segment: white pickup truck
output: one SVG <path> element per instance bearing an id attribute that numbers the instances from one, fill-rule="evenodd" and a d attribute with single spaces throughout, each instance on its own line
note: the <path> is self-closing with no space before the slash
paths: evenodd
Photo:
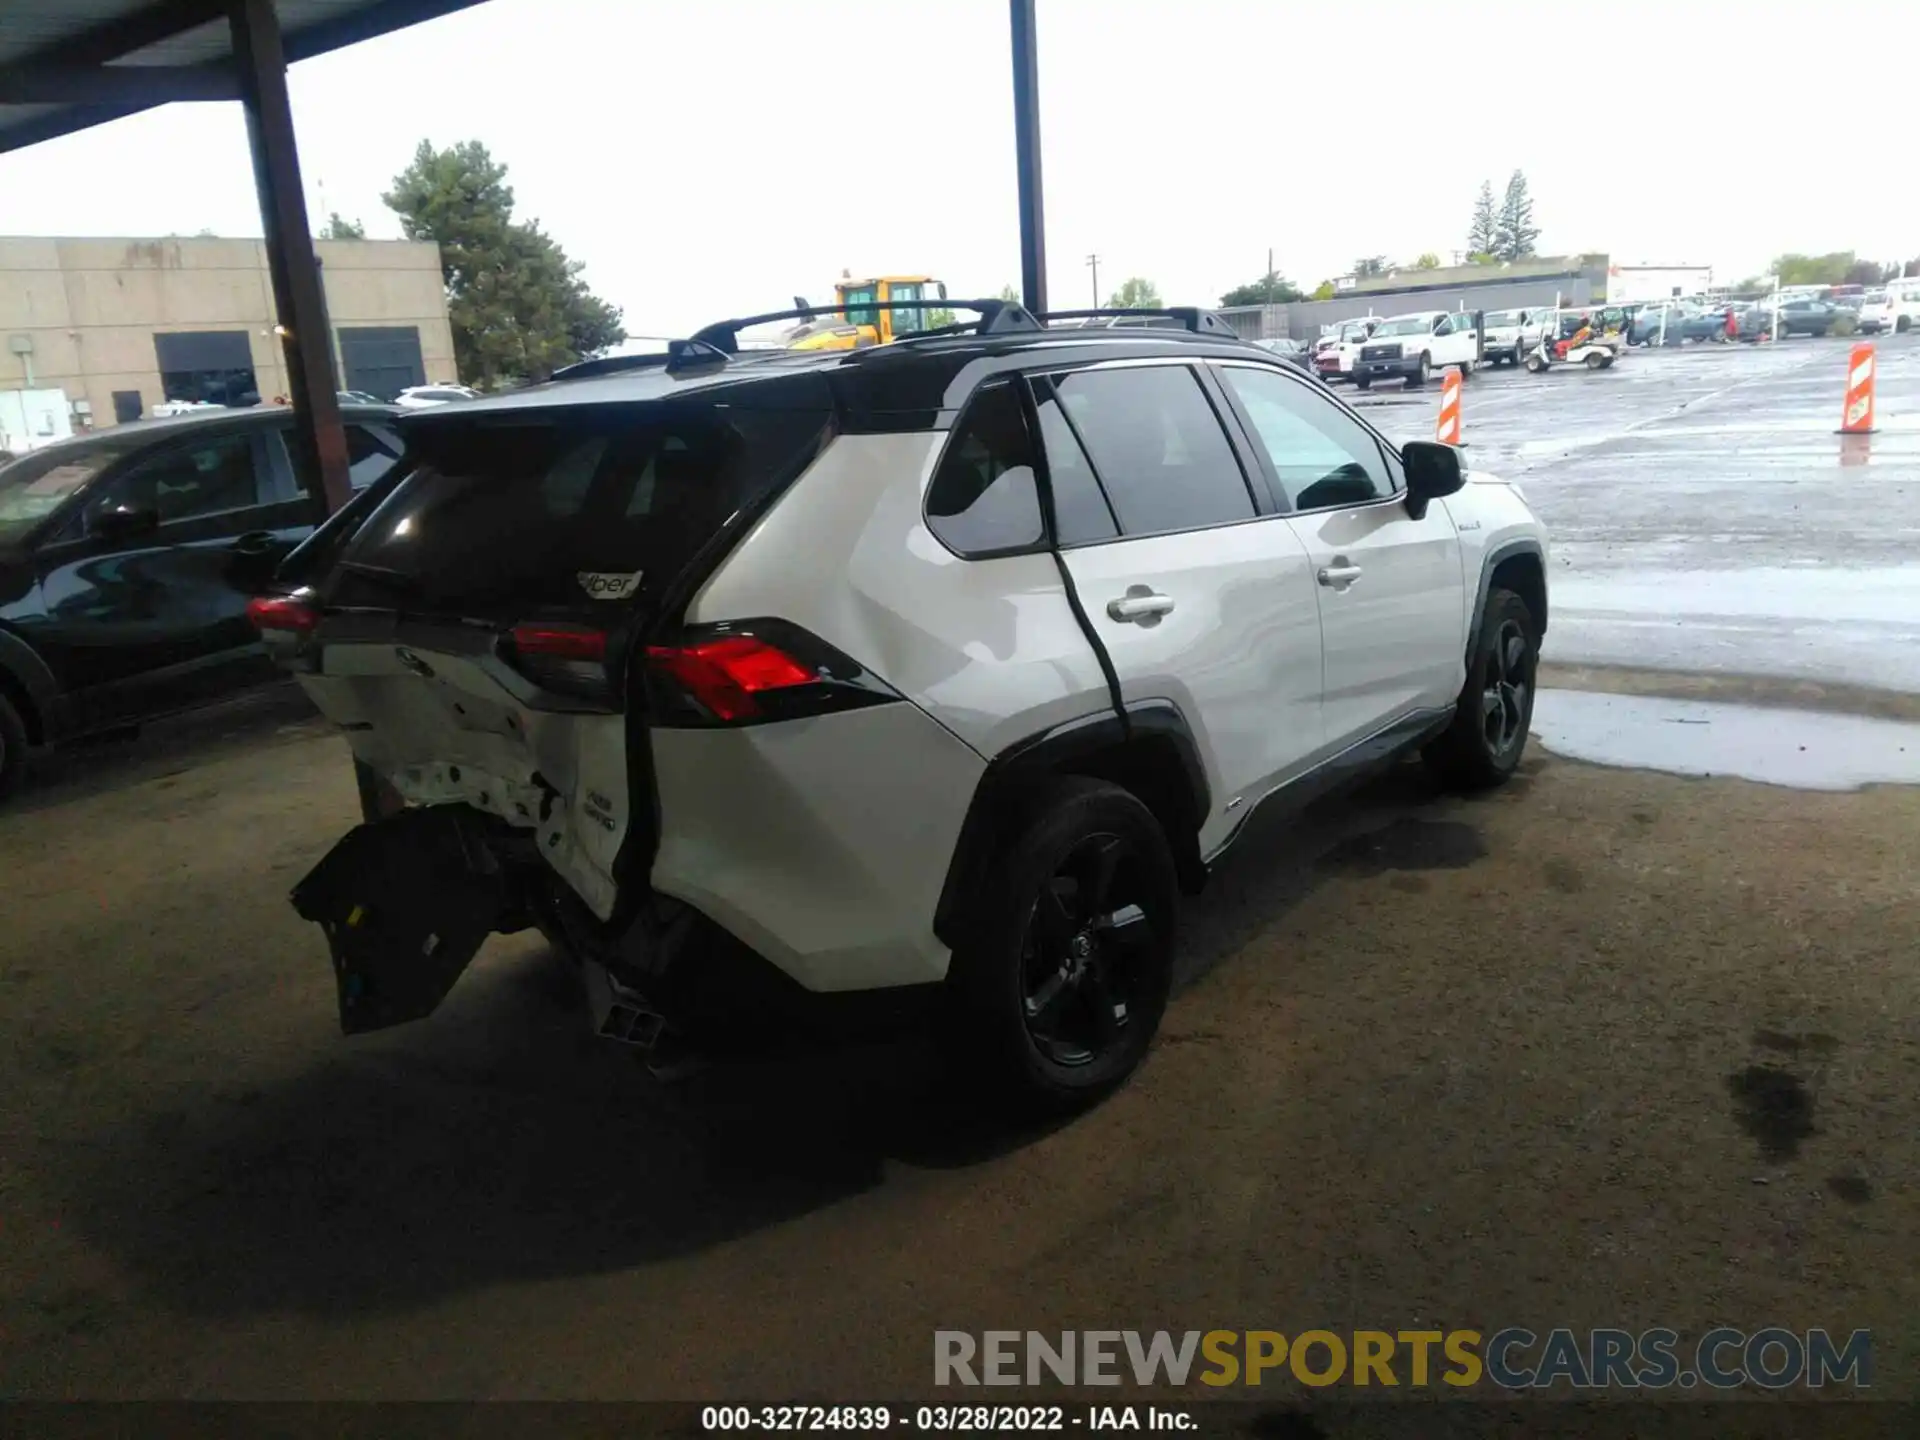
<path id="1" fill-rule="evenodd" d="M 1472 312 L 1419 312 L 1391 317 L 1381 322 L 1361 349 L 1352 374 L 1357 387 L 1365 390 L 1377 379 L 1401 378 L 1410 386 L 1423 385 L 1433 371 L 1456 365 L 1467 376 L 1476 368 L 1482 355 L 1478 316 Z"/>
<path id="2" fill-rule="evenodd" d="M 1520 365 L 1544 336 L 1555 333 L 1557 308 L 1551 305 L 1486 312 L 1483 319 L 1484 357 L 1490 363 Z"/>

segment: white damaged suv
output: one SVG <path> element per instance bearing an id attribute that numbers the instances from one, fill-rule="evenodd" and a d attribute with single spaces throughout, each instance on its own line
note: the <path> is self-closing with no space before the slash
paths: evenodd
<path id="1" fill-rule="evenodd" d="M 1497 785 L 1514 771 L 1527 737 L 1546 610 L 1546 537 L 1520 493 L 1430 442 L 1395 446 L 1315 382 L 1200 310 L 1169 311 L 1166 328 L 1049 330 L 1018 306 L 982 300 L 979 323 L 856 352 L 740 351 L 731 321 L 653 357 L 587 363 L 541 387 L 408 415 L 406 460 L 293 554 L 281 594 L 255 602 L 255 624 L 354 750 L 369 812 L 294 890 L 295 908 L 326 931 L 348 1034 L 390 1026 L 433 1011 L 489 934 L 538 927 L 581 967 L 599 1033 L 653 1049 L 766 1027 L 895 1025 L 928 1011 L 981 1082 L 1033 1109 L 1083 1104 L 1120 1082 L 1144 1056 L 1169 997 L 1179 908 L 1262 805 L 1288 806 L 1413 749 L 1462 786 Z"/>

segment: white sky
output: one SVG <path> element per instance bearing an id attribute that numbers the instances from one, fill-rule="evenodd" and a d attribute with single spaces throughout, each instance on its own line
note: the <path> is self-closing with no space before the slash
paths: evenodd
<path id="1" fill-rule="evenodd" d="M 1308 287 L 1375 252 L 1400 260 L 1461 249 L 1479 182 L 1527 172 L 1544 253 L 1605 250 L 1621 263 L 1710 263 L 1728 281 L 1759 271 L 1776 252 L 1851 249 L 1881 260 L 1920 255 L 1920 197 L 1912 183 L 1912 99 L 1894 58 L 1920 55 L 1920 2 L 1894 0 L 1571 4 L 1569 0 L 1040 0 L 1040 65 L 1050 287 L 1056 307 L 1092 299 L 1085 255 L 1098 251 L 1103 293 L 1132 273 L 1152 278 L 1170 303 L 1205 302 L 1264 271 L 1269 246 L 1281 272 Z M 293 67 L 292 87 L 310 207 L 361 219 L 375 238 L 399 233 L 378 197 L 424 136 L 440 146 L 475 137 L 508 165 L 522 218 L 538 217 L 639 335 L 682 333 L 702 320 L 826 296 L 840 271 L 937 273 L 958 297 L 1019 283 L 1010 69 L 1005 0 L 493 0 L 477 8 Z M 0 158 L 0 233 L 57 235 L 260 234 L 242 113 L 237 103 L 169 107 Z"/>

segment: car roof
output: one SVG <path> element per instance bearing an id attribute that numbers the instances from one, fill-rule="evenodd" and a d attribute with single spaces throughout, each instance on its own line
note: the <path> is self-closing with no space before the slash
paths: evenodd
<path id="1" fill-rule="evenodd" d="M 68 437 L 25 453 L 40 454 L 57 448 L 78 450 L 106 443 L 118 447 L 148 443 L 158 444 L 200 430 L 239 430 L 291 423 L 293 411 L 288 406 L 264 405 L 256 407 L 207 410 L 160 417 L 147 417 Z M 389 405 L 343 404 L 338 407 L 343 420 L 392 422 L 403 412 Z"/>
<path id="2" fill-rule="evenodd" d="M 893 412 L 949 409 L 958 402 L 952 391 L 956 381 L 971 373 L 963 389 L 968 390 L 989 372 L 1029 368 L 1037 355 L 1064 368 L 1103 359 L 1139 357 L 1247 358 L 1278 364 L 1275 353 L 1254 341 L 1227 334 L 1189 332 L 1170 323 L 1165 327 L 1074 327 L 914 337 L 887 344 L 840 351 L 744 350 L 676 370 L 662 356 L 625 368 L 544 382 L 451 406 L 401 412 L 399 423 L 404 433 L 492 417 L 504 421 L 562 408 L 698 398 L 709 403 L 749 403 L 748 392 L 786 380 L 830 394 L 851 411 Z"/>

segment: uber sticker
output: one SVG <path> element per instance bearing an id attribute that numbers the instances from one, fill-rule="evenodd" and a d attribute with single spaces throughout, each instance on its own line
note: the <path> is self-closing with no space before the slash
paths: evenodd
<path id="1" fill-rule="evenodd" d="M 577 579 L 589 597 L 598 600 L 623 600 L 631 597 L 639 587 L 644 572 L 617 573 L 607 572 L 577 572 Z"/>

